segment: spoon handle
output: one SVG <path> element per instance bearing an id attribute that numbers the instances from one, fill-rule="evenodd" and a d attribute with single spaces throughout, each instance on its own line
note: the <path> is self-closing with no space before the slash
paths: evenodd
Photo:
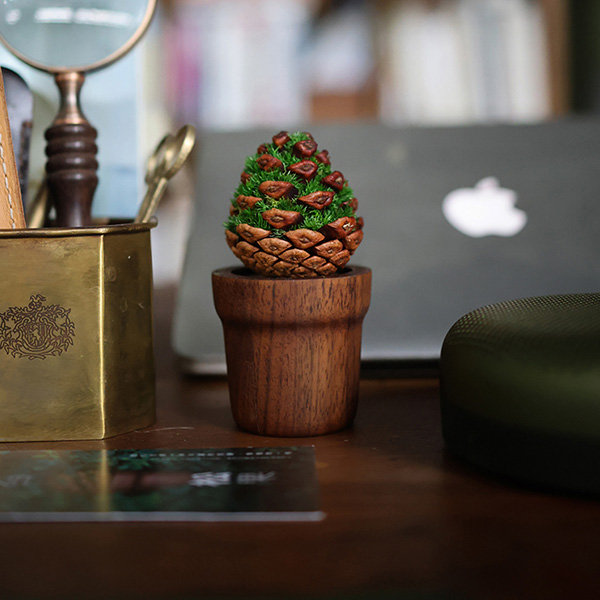
<path id="1" fill-rule="evenodd" d="M 158 205 L 164 194 L 168 183 L 168 179 L 164 177 L 161 177 L 150 183 L 145 197 L 134 220 L 135 223 L 148 223 L 154 214 Z"/>
<path id="2" fill-rule="evenodd" d="M 0 229 L 24 229 L 26 226 L 18 176 L 13 147 L 2 76 L 0 73 Z"/>

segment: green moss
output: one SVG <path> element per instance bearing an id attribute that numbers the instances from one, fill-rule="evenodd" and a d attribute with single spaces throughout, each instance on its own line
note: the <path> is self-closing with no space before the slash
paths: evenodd
<path id="1" fill-rule="evenodd" d="M 238 195 L 254 196 L 262 199 L 253 208 L 240 211 L 228 218 L 224 226 L 235 233 L 236 226 L 243 223 L 254 227 L 258 227 L 271 231 L 273 236 L 282 237 L 286 230 L 275 229 L 262 218 L 262 212 L 272 208 L 300 212 L 304 218 L 299 224 L 292 226 L 288 230 L 303 228 L 317 230 L 341 217 L 356 217 L 355 213 L 350 205 L 341 205 L 354 197 L 352 189 L 347 185 L 341 190 L 335 193 L 332 203 L 323 210 L 309 207 L 292 198 L 273 199 L 261 193 L 258 188 L 262 182 L 271 180 L 291 182 L 298 191 L 296 198 L 319 191 L 335 191 L 322 182 L 322 178 L 328 175 L 335 170 L 332 166 L 318 162 L 314 156 L 308 159 L 315 163 L 319 169 L 309 182 L 288 170 L 289 166 L 302 160 L 295 155 L 292 150 L 295 143 L 310 139 L 309 135 L 304 132 L 289 133 L 290 141 L 279 149 L 273 142 L 265 143 L 268 153 L 282 161 L 282 167 L 271 171 L 263 171 L 257 161 L 263 153 L 256 152 L 245 159 L 244 171 L 251 176 L 247 182 L 238 184 L 231 200 L 232 207 L 237 208 L 236 199 Z M 319 147 L 315 154 L 323 150 Z"/>

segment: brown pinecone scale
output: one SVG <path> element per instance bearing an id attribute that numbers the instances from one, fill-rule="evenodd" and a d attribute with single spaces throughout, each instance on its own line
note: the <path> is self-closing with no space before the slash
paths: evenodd
<path id="1" fill-rule="evenodd" d="M 265 230 L 239 224 L 236 235 L 229 231 L 226 232 L 227 241 L 235 255 L 250 269 L 260 274 L 268 276 L 303 277 L 313 277 L 331 275 L 344 268 L 363 238 L 363 230 L 357 229 L 343 238 L 327 238 L 324 234 L 317 231 L 302 229 L 289 231 L 284 238 L 265 236 Z"/>

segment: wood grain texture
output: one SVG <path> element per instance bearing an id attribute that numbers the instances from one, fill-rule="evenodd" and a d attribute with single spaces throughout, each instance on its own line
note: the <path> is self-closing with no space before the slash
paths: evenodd
<path id="1" fill-rule="evenodd" d="M 22 229 L 26 227 L 20 188 L 13 146 L 2 75 L 0 73 L 0 229 Z"/>
<path id="2" fill-rule="evenodd" d="M 305 280 L 261 277 L 241 268 L 222 269 L 213 273 L 213 290 L 216 309 L 223 323 L 231 404 L 234 418 L 240 427 L 258 434 L 282 436 L 317 435 L 339 430 L 350 425 L 355 415 L 358 398 L 362 322 L 370 302 L 371 272 L 368 268 L 354 267 L 342 275 Z"/>
<path id="3" fill-rule="evenodd" d="M 48 185 L 52 201 L 56 209 L 56 226 L 75 227 L 91 225 L 91 209 L 93 197 L 98 181 L 97 172 L 98 164 L 96 158 L 97 148 L 95 141 L 97 134 L 96 129 L 87 123 L 78 123 L 74 124 L 63 123 L 50 126 L 45 134 L 47 142 L 46 150 L 47 158 L 46 168 Z"/>

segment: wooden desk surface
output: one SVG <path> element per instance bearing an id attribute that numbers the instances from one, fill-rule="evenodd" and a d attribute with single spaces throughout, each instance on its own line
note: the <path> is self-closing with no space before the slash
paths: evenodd
<path id="1" fill-rule="evenodd" d="M 600 598 L 600 502 L 528 491 L 486 477 L 446 455 L 440 433 L 437 382 L 433 380 L 362 381 L 359 413 L 354 428 L 334 435 L 299 440 L 263 438 L 236 430 L 229 413 L 225 381 L 187 378 L 178 375 L 168 343 L 172 293 L 157 292 L 158 421 L 155 427 L 99 442 L 47 444 L 0 444 L 0 449 L 49 448 L 182 448 L 314 444 L 325 520 L 319 523 L 221 524 L 212 523 L 0 524 L 0 598 L 111 599 L 219 597 L 326 598 Z"/>

